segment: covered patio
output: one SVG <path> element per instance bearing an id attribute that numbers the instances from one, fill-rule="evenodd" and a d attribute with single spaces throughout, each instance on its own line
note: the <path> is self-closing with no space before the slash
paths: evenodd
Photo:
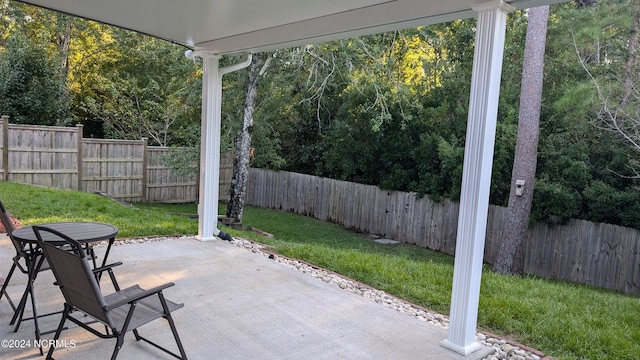
<path id="1" fill-rule="evenodd" d="M 447 330 L 417 317 L 396 310 L 369 297 L 349 292 L 278 261 L 225 241 L 202 242 L 188 237 L 113 246 L 109 261 L 121 261 L 125 264 L 116 268 L 116 275 L 121 285 L 139 284 L 146 289 L 169 281 L 177 284 L 165 292 L 167 299 L 184 303 L 185 307 L 172 314 L 188 357 L 194 359 L 452 359 L 481 358 L 494 351 L 488 347 L 470 357 L 462 356 L 439 345 Z M 116 340 L 102 340 L 76 326 L 62 332 L 61 340 L 66 340 L 67 347 L 58 348 L 54 354 L 56 359 L 100 359 L 109 357 Z M 4 298 L 0 303 L 0 339 L 26 341 L 22 346 L 1 346 L 1 358 L 22 359 L 41 358 L 37 347 L 33 347 L 33 321 L 24 321 L 16 334 L 9 322 L 13 312 Z M 35 285 L 38 311 L 51 312 L 62 309 L 64 300 L 54 281 L 51 271 L 40 273 Z M 158 359 L 171 357 L 142 342 L 136 342 L 133 334 L 127 334 L 119 359 Z M 174 351 L 175 344 L 166 321 L 155 321 L 141 328 L 140 333 Z M 0 272 L 7 273 L 13 248 L 8 238 L 0 234 Z M 16 300 L 24 289 L 27 276 L 15 276 L 8 291 Z M 40 319 L 40 328 L 45 331 L 56 328 L 61 315 L 53 315 Z M 109 292 L 108 278 L 102 280 L 105 293 Z M 97 256 L 103 256 L 105 248 L 97 247 Z M 53 334 L 43 336 L 44 340 L 53 339 Z"/>
<path id="2" fill-rule="evenodd" d="M 188 48 L 187 57 L 198 57 L 203 60 L 202 135 L 200 174 L 199 228 L 197 238 L 203 241 L 214 240 L 220 233 L 216 226 L 218 199 L 218 184 L 220 157 L 220 126 L 222 81 L 223 75 L 249 65 L 252 53 L 444 22 L 464 18 L 477 17 L 475 49 L 463 172 L 451 310 L 451 325 L 446 335 L 418 331 L 410 346 L 424 346 L 426 342 L 433 342 L 432 350 L 422 349 L 421 359 L 439 349 L 439 342 L 453 354 L 469 355 L 483 348 L 475 337 L 487 216 L 507 13 L 516 10 L 561 2 L 565 0 L 452 0 L 444 2 L 416 0 L 276 0 L 267 2 L 256 0 L 198 0 L 177 2 L 145 0 L 81 1 L 57 0 L 19 0 L 27 3 L 118 26 L 181 44 Z M 226 68 L 219 68 L 221 56 L 243 54 L 243 61 Z M 223 266 L 218 258 L 208 257 L 203 264 L 216 268 Z M 392 338 L 394 342 L 407 340 L 399 335 Z M 273 344 L 266 344 L 273 348 L 279 346 L 276 338 Z M 225 302 L 213 304 L 223 308 Z M 404 358 L 398 354 L 391 358 Z M 165 263 L 159 268 L 164 271 Z"/>

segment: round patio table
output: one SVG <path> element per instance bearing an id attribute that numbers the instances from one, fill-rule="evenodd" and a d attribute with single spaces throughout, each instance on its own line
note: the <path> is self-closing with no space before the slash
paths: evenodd
<path id="1" fill-rule="evenodd" d="M 105 266 L 112 245 L 119 230 L 115 226 L 108 224 L 92 222 L 57 222 L 37 225 L 52 229 L 64 234 L 77 241 L 84 247 L 86 252 L 91 258 L 93 263 L 93 267 L 96 268 L 96 257 L 93 250 L 92 243 L 108 240 L 108 245 L 101 266 Z M 10 324 L 14 324 L 17 320 L 15 331 L 17 332 L 20 325 L 23 320 L 24 310 L 26 306 L 27 297 L 30 293 L 32 302 L 33 316 L 28 319 L 33 319 L 36 333 L 36 340 L 40 340 L 40 336 L 49 332 L 41 332 L 39 328 L 38 318 L 55 314 L 59 312 L 41 315 L 37 315 L 33 290 L 33 284 L 39 270 L 43 263 L 43 260 L 39 260 L 37 264 L 34 263 L 38 255 L 34 255 L 33 261 L 27 263 L 32 265 L 27 270 L 27 274 L 29 278 L 27 287 L 18 306 L 15 311 Z M 32 226 L 26 226 L 13 231 L 11 237 L 16 240 L 20 241 L 29 246 L 31 254 L 36 254 L 35 249 L 39 247 L 37 238 Z M 65 241 L 53 233 L 43 231 L 40 232 L 43 241 L 56 246 L 61 246 L 65 244 Z M 42 355 L 42 346 L 40 350 Z"/>
<path id="2" fill-rule="evenodd" d="M 82 244 L 86 244 L 101 241 L 108 240 L 112 243 L 119 230 L 113 225 L 94 222 L 58 222 L 54 223 L 48 223 L 37 225 L 49 228 L 60 232 L 68 236 Z M 12 236 L 18 240 L 27 243 L 37 243 L 37 239 L 32 226 L 27 226 L 13 231 Z M 62 244 L 62 240 L 53 234 L 46 232 L 41 233 L 45 242 L 55 245 Z"/>

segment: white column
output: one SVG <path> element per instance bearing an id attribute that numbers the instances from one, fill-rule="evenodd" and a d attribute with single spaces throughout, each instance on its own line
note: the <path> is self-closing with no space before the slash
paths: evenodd
<path id="1" fill-rule="evenodd" d="M 217 234 L 219 178 L 220 160 L 221 105 L 222 101 L 222 76 L 219 72 L 219 55 L 198 54 L 203 60 L 202 108 L 201 133 L 200 174 L 198 214 L 198 232 L 197 239 L 203 241 L 214 240 Z"/>
<path id="2" fill-rule="evenodd" d="M 512 6 L 499 0 L 477 5 L 474 10 L 478 12 L 477 28 L 466 139 L 457 239 L 455 257 L 452 295 L 448 338 L 440 344 L 445 347 L 463 355 L 467 355 L 481 348 L 475 337 L 486 229 L 497 115 L 507 13 L 513 10 Z"/>
<path id="3" fill-rule="evenodd" d="M 252 58 L 251 53 L 245 53 L 241 62 L 221 69 L 219 67 L 220 56 L 202 51 L 193 52 L 189 51 L 185 55 L 190 58 L 199 57 L 203 59 L 202 109 L 201 132 L 200 186 L 199 191 L 198 218 L 198 234 L 195 238 L 202 241 L 214 240 L 221 232 L 217 229 L 218 215 L 220 158 L 221 134 L 222 79 L 224 75 L 244 68 L 251 64 Z"/>

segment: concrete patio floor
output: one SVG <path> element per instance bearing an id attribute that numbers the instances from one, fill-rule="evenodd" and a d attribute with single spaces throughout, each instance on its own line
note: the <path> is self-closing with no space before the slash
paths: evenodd
<path id="1" fill-rule="evenodd" d="M 108 262 L 121 261 L 125 264 L 116 268 L 116 275 L 121 286 L 139 284 L 145 289 L 168 282 L 175 282 L 175 286 L 165 290 L 165 296 L 173 301 L 185 303 L 183 307 L 172 314 L 188 357 L 192 359 L 459 359 L 480 359 L 494 351 L 487 347 L 469 356 L 464 357 L 442 347 L 439 343 L 447 337 L 446 330 L 347 291 L 225 241 L 201 242 L 191 238 L 179 238 L 159 241 L 113 246 Z M 54 356 L 58 359 L 105 359 L 110 357 L 115 341 L 99 339 L 77 326 L 62 332 L 61 340 L 68 340 L 69 347 L 56 349 Z M 16 334 L 9 323 L 13 312 L 4 297 L 0 302 L 0 340 L 23 340 L 26 345 L 21 347 L 0 346 L 0 359 L 29 359 L 40 358 L 38 349 L 27 344 L 35 339 L 33 321 L 24 322 Z M 59 289 L 53 285 L 53 274 L 48 271 L 39 275 L 35 285 L 38 311 L 43 313 L 62 309 L 63 299 Z M 172 358 L 143 342 L 136 342 L 132 334 L 127 334 L 118 359 L 167 359 Z M 157 320 L 139 329 L 141 334 L 177 352 L 167 321 Z M 6 236 L 0 234 L 0 273 L 7 276 L 15 250 Z M 17 300 L 24 288 L 27 277 L 18 272 L 11 281 L 8 292 Z M 56 328 L 59 320 L 59 314 L 40 319 L 40 328 L 44 331 Z M 103 247 L 96 250 L 101 260 L 104 251 Z M 53 334 L 48 334 L 43 339 L 52 339 Z"/>

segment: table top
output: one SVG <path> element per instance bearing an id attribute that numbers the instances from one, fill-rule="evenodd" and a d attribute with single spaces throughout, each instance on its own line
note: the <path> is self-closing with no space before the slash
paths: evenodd
<path id="1" fill-rule="evenodd" d="M 118 230 L 115 226 L 108 224 L 92 222 L 58 222 L 54 223 L 39 224 L 38 226 L 46 227 L 60 232 L 81 243 L 87 243 L 113 239 L 117 235 Z M 26 226 L 12 231 L 12 236 L 18 240 L 29 243 L 37 243 L 37 238 L 31 226 Z M 54 243 L 61 239 L 50 232 L 41 232 L 44 241 Z"/>

